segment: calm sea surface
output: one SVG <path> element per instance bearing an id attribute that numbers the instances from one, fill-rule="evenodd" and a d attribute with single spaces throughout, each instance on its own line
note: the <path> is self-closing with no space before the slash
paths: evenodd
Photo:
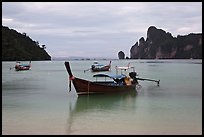
<path id="1" fill-rule="evenodd" d="M 73 84 L 71 92 L 68 92 L 68 75 L 63 61 L 33 61 L 31 70 L 18 72 L 9 68 L 14 66 L 16 62 L 2 62 L 2 134 L 43 135 L 50 135 L 59 134 L 63 135 L 76 134 L 114 134 L 118 135 L 125 134 L 160 134 L 176 135 L 181 134 L 202 134 L 202 60 L 112 60 L 112 67 L 111 72 L 115 73 L 115 66 L 124 66 L 131 62 L 131 66 L 135 67 L 137 72 L 141 78 L 160 79 L 160 86 L 153 82 L 147 81 L 139 81 L 142 86 L 138 91 L 137 95 L 99 95 L 77 96 Z M 94 74 L 89 71 L 84 73 L 84 70 L 89 68 L 94 61 L 70 61 L 71 68 L 74 76 L 86 79 L 95 80 L 92 76 Z M 99 63 L 108 64 L 109 60 L 103 60 Z"/>

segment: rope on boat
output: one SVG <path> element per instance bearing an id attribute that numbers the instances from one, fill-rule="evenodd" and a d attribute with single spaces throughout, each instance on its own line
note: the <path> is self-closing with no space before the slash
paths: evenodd
<path id="1" fill-rule="evenodd" d="M 89 93 L 90 82 L 88 82 L 88 95 Z"/>

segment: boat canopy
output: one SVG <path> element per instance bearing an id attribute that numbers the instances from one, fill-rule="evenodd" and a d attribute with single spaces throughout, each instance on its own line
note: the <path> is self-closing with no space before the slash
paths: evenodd
<path id="1" fill-rule="evenodd" d="M 122 79 L 126 77 L 126 75 L 122 74 L 121 75 L 109 74 L 99 73 L 92 76 L 95 77 L 107 77 L 115 79 Z"/>
<path id="2" fill-rule="evenodd" d="M 25 67 L 30 65 L 26 64 L 20 64 L 20 66 L 25 66 Z"/>
<path id="3" fill-rule="evenodd" d="M 93 66 L 103 67 L 105 65 L 101 64 L 94 64 Z"/>

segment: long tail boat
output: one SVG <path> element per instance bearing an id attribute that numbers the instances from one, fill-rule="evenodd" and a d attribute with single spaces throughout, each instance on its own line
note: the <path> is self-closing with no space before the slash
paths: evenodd
<path id="1" fill-rule="evenodd" d="M 29 70 L 31 67 L 31 62 L 30 60 L 29 64 L 22 64 L 19 62 L 17 62 L 15 66 L 15 70 L 18 71 Z"/>
<path id="2" fill-rule="evenodd" d="M 69 91 L 71 91 L 71 82 L 72 82 L 74 86 L 77 93 L 78 94 L 95 94 L 100 93 L 105 94 L 116 93 L 121 93 L 136 92 L 136 86 L 138 83 L 137 79 L 136 78 L 136 72 L 130 72 L 129 75 L 130 77 L 127 76 L 123 74 L 119 75 L 109 74 L 101 74 L 99 73 L 92 76 L 97 78 L 96 79 L 100 77 L 108 78 L 106 77 L 113 79 L 110 81 L 105 80 L 103 81 L 91 81 L 83 79 L 76 77 L 73 75 L 70 67 L 69 62 L 65 62 L 65 66 L 69 76 Z"/>
<path id="3" fill-rule="evenodd" d="M 110 71 L 111 66 L 111 62 L 110 60 L 109 64 L 105 65 L 104 64 L 100 64 L 96 61 L 90 66 L 92 67 L 86 70 L 83 71 L 85 72 L 89 70 L 91 70 L 93 72 L 99 72 L 106 71 Z"/>
<path id="4" fill-rule="evenodd" d="M 99 64 L 98 62 L 94 62 L 91 67 L 92 72 L 96 72 L 105 71 L 109 71 L 111 67 L 111 60 L 108 65 Z"/>

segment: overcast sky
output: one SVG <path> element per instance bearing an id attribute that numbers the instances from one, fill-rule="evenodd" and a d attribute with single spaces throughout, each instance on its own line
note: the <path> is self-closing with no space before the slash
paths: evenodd
<path id="1" fill-rule="evenodd" d="M 118 58 L 118 52 L 122 50 L 126 56 L 130 57 L 130 48 L 142 37 L 147 38 L 147 30 L 150 26 L 154 26 L 167 32 L 169 32 L 175 37 L 178 35 L 186 35 L 190 33 L 202 33 L 202 2 L 125 2 L 47 2 L 2 2 L 2 24 L 21 33 L 25 32 L 29 37 L 35 41 L 38 41 L 40 45 L 46 45 L 46 50 L 51 57 L 67 57 L 71 56 L 92 57 Z"/>

